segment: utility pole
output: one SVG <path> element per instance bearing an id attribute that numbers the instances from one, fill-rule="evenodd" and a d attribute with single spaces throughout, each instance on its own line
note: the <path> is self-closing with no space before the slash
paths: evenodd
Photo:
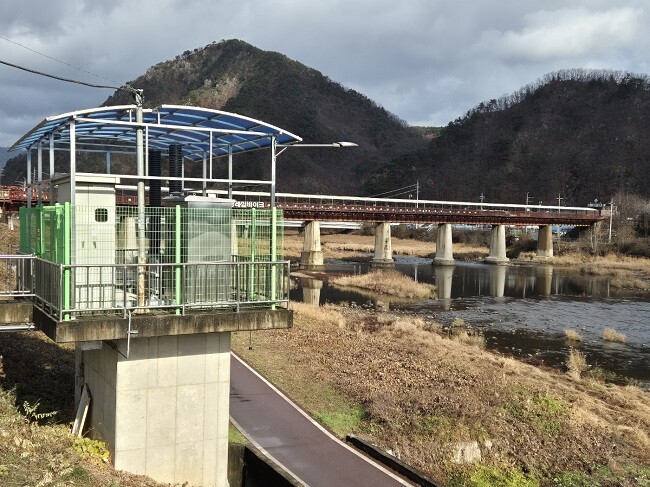
<path id="1" fill-rule="evenodd" d="M 564 198 L 561 195 L 561 193 L 558 193 L 558 212 L 560 212 L 561 208 L 561 202 Z"/>
<path id="2" fill-rule="evenodd" d="M 481 210 L 483 210 L 483 206 L 482 205 L 485 199 L 485 197 L 483 193 L 484 192 L 482 192 L 479 198 L 480 200 L 481 206 Z"/>
<path id="3" fill-rule="evenodd" d="M 419 206 L 419 180 L 416 180 L 416 208 L 420 207 Z"/>

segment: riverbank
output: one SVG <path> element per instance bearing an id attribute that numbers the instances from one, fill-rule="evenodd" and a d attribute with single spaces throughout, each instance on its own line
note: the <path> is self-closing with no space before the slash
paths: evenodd
<path id="1" fill-rule="evenodd" d="M 582 274 L 597 276 L 606 276 L 613 287 L 634 289 L 646 291 L 650 291 L 650 259 L 626 256 L 619 254 L 610 254 L 603 256 L 591 256 L 583 253 L 569 252 L 557 256 L 553 261 L 553 265 L 577 267 Z"/>
<path id="2" fill-rule="evenodd" d="M 328 306 L 318 308 L 292 302 L 295 312 L 294 329 L 254 334 L 252 351 L 248 349 L 248 334 L 234 334 L 233 348 L 339 436 L 351 432 L 365 435 L 439 481 L 452 486 L 520 485 L 534 486 L 650 485 L 650 394 L 632 386 L 612 386 L 587 378 L 575 379 L 564 373 L 535 367 L 467 343 L 462 334 L 450 339 L 437 323 L 425 319 L 355 308 Z M 520 482 L 508 484 L 508 478 Z"/>
<path id="3" fill-rule="evenodd" d="M 533 252 L 523 252 L 517 259 L 512 259 L 510 263 L 547 264 L 578 269 L 582 274 L 608 277 L 612 287 L 650 291 L 650 259 L 613 253 L 602 256 L 594 256 L 587 253 L 573 250 L 569 246 L 552 259 L 545 261 L 536 260 Z M 321 235 L 321 243 L 325 259 L 350 259 L 367 260 L 374 251 L 374 236 L 343 234 Z M 425 258 L 434 258 L 436 243 L 392 237 L 392 248 L 395 255 L 415 256 Z M 489 250 L 486 246 L 454 243 L 454 258 L 461 261 L 482 261 L 488 256 Z M 285 258 L 299 262 L 303 243 L 302 236 L 294 234 L 285 236 Z"/>

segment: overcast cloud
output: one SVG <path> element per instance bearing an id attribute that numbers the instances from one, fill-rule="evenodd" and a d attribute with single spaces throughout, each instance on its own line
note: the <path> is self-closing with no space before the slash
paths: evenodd
<path id="1" fill-rule="evenodd" d="M 514 91 L 551 71 L 567 68 L 602 68 L 648 74 L 650 21 L 646 0 L 584 0 L 580 1 L 498 0 L 451 1 L 445 0 L 388 0 L 332 0 L 317 2 L 290 0 L 257 1 L 205 0 L 144 0 L 134 1 L 56 0 L 3 0 L 0 4 L 0 35 L 9 39 L 122 84 L 144 73 L 149 66 L 221 39 L 239 38 L 264 50 L 275 50 L 318 70 L 341 84 L 359 91 L 413 125 L 445 125 L 479 103 Z M 0 146 L 8 146 L 46 116 L 99 105 L 111 92 L 45 79 L 0 64 Z M 56 62 L 0 39 L 0 59 L 62 76 L 103 84 L 108 82 Z"/>

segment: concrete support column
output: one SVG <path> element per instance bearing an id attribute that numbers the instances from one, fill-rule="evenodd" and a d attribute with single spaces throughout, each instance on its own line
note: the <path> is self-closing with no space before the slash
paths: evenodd
<path id="1" fill-rule="evenodd" d="M 452 228 L 451 224 L 446 223 L 438 225 L 437 234 L 436 252 L 433 261 L 433 265 L 454 265 L 455 263 L 453 257 Z"/>
<path id="2" fill-rule="evenodd" d="M 230 365 L 230 332 L 212 333 L 131 339 L 128 359 L 126 339 L 103 343 L 102 349 L 83 351 L 84 375 L 92 396 L 90 417 L 93 435 L 106 441 L 116 469 L 149 476 L 160 483 L 185 484 L 207 487 L 227 486 Z"/>
<path id="3" fill-rule="evenodd" d="M 304 239 L 303 250 L 301 254 L 301 266 L 306 269 L 313 270 L 320 270 L 324 269 L 324 265 L 323 254 L 321 250 L 320 229 L 318 221 L 307 221 L 304 230 Z"/>
<path id="4" fill-rule="evenodd" d="M 300 284 L 302 289 L 303 301 L 305 303 L 314 306 L 319 306 L 320 300 L 321 290 L 323 286 L 323 281 L 321 280 L 309 278 L 300 278 Z"/>
<path id="5" fill-rule="evenodd" d="M 484 259 L 486 263 L 499 265 L 506 264 L 509 260 L 506 256 L 506 252 L 505 225 L 493 225 L 491 232 L 491 239 L 488 258 Z"/>
<path id="6" fill-rule="evenodd" d="M 371 263 L 372 267 L 377 268 L 392 268 L 395 264 L 392 255 L 391 227 L 389 222 L 381 222 L 376 224 L 375 229 L 375 241 L 374 256 Z"/>
<path id="7" fill-rule="evenodd" d="M 539 227 L 538 235 L 537 252 L 537 258 L 553 258 L 552 230 L 552 226 L 548 225 Z"/>

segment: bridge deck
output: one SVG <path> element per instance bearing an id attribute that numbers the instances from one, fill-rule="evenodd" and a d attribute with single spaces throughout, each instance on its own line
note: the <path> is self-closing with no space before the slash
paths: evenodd
<path id="1" fill-rule="evenodd" d="M 282 209 L 287 220 L 315 220 L 322 221 L 416 223 L 422 224 L 447 223 L 475 225 L 559 225 L 588 226 L 607 218 L 591 208 L 485 203 L 413 200 L 322 195 L 310 195 L 283 193 L 277 193 L 277 206 Z M 27 203 L 26 189 L 21 186 L 0 186 L 0 202 L 6 210 L 16 210 Z M 233 196 L 243 206 L 269 207 L 269 194 L 261 192 L 234 191 Z M 117 204 L 127 206 L 135 205 L 137 200 L 133 194 L 117 194 Z M 227 192 L 208 190 L 212 194 L 224 196 Z M 47 192 L 43 192 L 43 201 L 47 204 Z M 122 190 L 130 188 L 126 186 Z"/>
<path id="2" fill-rule="evenodd" d="M 444 223 L 484 225 L 494 225 L 498 224 L 513 225 L 563 225 L 588 226 L 602 219 L 598 214 L 586 213 L 535 211 L 519 211 L 464 209 L 396 208 L 377 206 L 358 206 L 316 205 L 295 203 L 289 204 L 279 202 L 278 206 L 283 209 L 285 218 L 289 220 L 350 221 L 390 222 L 395 223 Z"/>

